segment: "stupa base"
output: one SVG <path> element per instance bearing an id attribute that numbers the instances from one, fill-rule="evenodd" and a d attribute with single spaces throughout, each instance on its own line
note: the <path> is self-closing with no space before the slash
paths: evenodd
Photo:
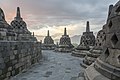
<path id="1" fill-rule="evenodd" d="M 85 70 L 84 75 L 85 80 L 111 80 L 101 74 L 94 68 L 94 64 L 91 65 Z"/>

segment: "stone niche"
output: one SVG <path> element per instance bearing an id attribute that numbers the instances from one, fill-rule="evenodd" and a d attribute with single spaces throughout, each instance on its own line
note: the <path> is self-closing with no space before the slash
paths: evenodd
<path id="1" fill-rule="evenodd" d="M 92 47 L 93 49 L 93 47 L 95 44 L 95 37 L 93 33 L 93 32 L 90 31 L 90 28 L 89 21 L 87 21 L 86 28 L 86 32 L 83 32 L 83 35 L 81 37 L 80 43 L 77 47 L 72 53 L 73 56 L 84 57 L 86 56 L 86 52 L 87 54 L 88 52 Z"/>
<path id="2" fill-rule="evenodd" d="M 26 28 L 25 22 L 22 21 L 22 17 L 21 19 L 19 12 L 20 14 L 20 10 L 21 9 L 17 8 L 17 16 L 13 22 L 11 23 L 12 25 L 10 26 L 5 20 L 5 16 L 3 11 L 0 7 L 0 80 L 8 80 L 12 77 L 29 68 L 30 68 L 30 66 L 38 62 L 40 62 L 38 61 L 42 58 L 41 49 L 41 43 L 37 41 L 35 37 L 32 35 L 31 34 Z M 23 26 L 25 27 L 23 30 Z M 14 26 L 15 24 L 17 26 Z M 13 24 L 14 22 L 14 25 Z"/>
<path id="3" fill-rule="evenodd" d="M 86 69 L 84 75 L 85 73 L 85 79 L 88 80 L 120 80 L 120 1 L 119 1 L 113 6 L 114 5 L 110 5 L 109 10 L 108 17 L 107 21 L 105 25 L 105 32 L 106 38 L 105 43 L 102 54 L 101 55 L 95 62 L 95 63 L 91 65 Z"/>
<path id="4" fill-rule="evenodd" d="M 62 38 L 61 36 L 59 44 L 56 48 L 55 51 L 60 52 L 71 52 L 72 51 L 74 47 L 71 43 L 71 39 L 70 38 L 68 34 L 67 36 L 67 31 L 65 27 L 64 31 L 64 35 L 62 35 Z"/>
<path id="5" fill-rule="evenodd" d="M 54 41 L 50 35 L 49 33 L 49 29 L 47 35 L 44 39 L 44 43 L 42 45 L 42 49 L 45 50 L 54 50 L 56 46 L 55 47 Z"/>

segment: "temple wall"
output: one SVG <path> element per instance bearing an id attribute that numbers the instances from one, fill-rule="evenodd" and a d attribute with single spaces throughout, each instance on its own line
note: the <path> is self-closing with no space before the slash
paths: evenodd
<path id="1" fill-rule="evenodd" d="M 0 80 L 6 80 L 13 76 L 14 76 L 27 69 L 33 64 L 38 62 L 39 60 L 39 58 L 40 60 L 42 56 L 41 53 L 41 44 L 40 42 L 36 42 L 22 41 L 18 42 L 20 41 L 0 41 Z"/>

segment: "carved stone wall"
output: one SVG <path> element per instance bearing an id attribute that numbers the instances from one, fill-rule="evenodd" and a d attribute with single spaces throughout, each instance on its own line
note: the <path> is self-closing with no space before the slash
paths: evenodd
<path id="1" fill-rule="evenodd" d="M 29 32 L 26 28 L 28 27 L 25 25 L 25 23 L 20 16 L 20 14 L 17 14 L 17 17 L 16 17 L 14 22 L 12 22 L 12 25 L 11 27 L 5 20 L 5 16 L 3 11 L 0 7 L 0 80 L 8 80 L 12 77 L 18 74 L 24 70 L 28 69 L 30 66 L 36 63 L 42 58 L 41 49 L 41 43 L 37 41 L 37 40 L 32 34 L 31 36 L 30 30 Z M 13 23 L 17 23 L 18 24 L 14 24 L 13 26 Z M 18 7 L 18 12 L 20 11 Z M 25 26 L 25 28 L 22 27 Z"/>
<path id="2" fill-rule="evenodd" d="M 109 7 L 108 18 L 106 23 L 104 27 L 105 31 L 106 38 L 105 39 L 105 43 L 102 55 L 96 60 L 97 61 L 85 70 L 85 76 L 86 80 L 99 80 L 101 78 L 103 80 L 120 80 L 120 0 L 114 5 L 115 6 L 111 5 Z"/>
<path id="3" fill-rule="evenodd" d="M 24 70 L 29 68 L 32 65 L 36 63 L 42 58 L 40 45 L 42 45 L 38 42 L 30 42 L 20 41 L 22 42 L 14 41 L 3 41 L 5 42 L 0 42 L 0 80 L 9 79 L 9 78 L 18 74 Z"/>

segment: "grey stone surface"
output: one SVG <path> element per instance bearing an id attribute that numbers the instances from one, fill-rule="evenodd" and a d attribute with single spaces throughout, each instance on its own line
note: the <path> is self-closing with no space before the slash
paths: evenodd
<path id="1" fill-rule="evenodd" d="M 97 71 L 96 70 L 93 65 L 95 64 L 92 64 L 92 65 L 88 67 L 85 71 L 84 76 L 85 74 L 85 80 L 112 80 L 110 79 L 109 79 L 104 76 Z"/>
<path id="2" fill-rule="evenodd" d="M 12 78 L 11 80 L 24 80 L 22 79 L 31 80 L 84 80 L 83 76 L 82 72 L 83 74 L 84 69 L 81 67 L 80 66 L 80 62 L 83 60 L 77 57 L 74 57 L 70 55 L 72 53 L 65 54 L 67 53 L 58 53 L 51 51 L 47 50 L 49 51 L 43 51 L 43 60 L 38 64 L 37 64 L 29 69 L 27 72 L 23 73 L 20 74 Z M 79 74 L 80 73 L 82 74 Z"/>
<path id="3" fill-rule="evenodd" d="M 111 5 L 109 7 L 108 18 L 106 23 L 104 27 L 105 31 L 106 38 L 105 39 L 105 43 L 102 55 L 99 57 L 93 65 L 93 66 L 87 68 L 85 73 L 86 77 L 85 76 L 86 80 L 100 80 L 100 78 L 104 80 L 120 80 L 120 48 L 119 44 L 120 40 L 119 34 L 120 36 L 120 26 L 119 28 L 120 22 L 120 0 L 114 5 L 115 6 Z M 88 71 L 90 70 L 93 69 L 93 71 L 91 72 Z M 99 75 L 96 75 L 97 74 Z"/>
<path id="4" fill-rule="evenodd" d="M 25 69 L 29 68 L 32 64 L 37 63 L 42 56 L 41 52 L 40 43 L 38 42 L 24 42 L 20 41 L 22 42 L 16 42 L 18 41 L 14 42 L 6 41 L 7 42 L 3 41 L 5 42 L 0 42 L 1 43 L 6 43 L 6 42 L 11 44 L 12 47 L 10 47 L 6 49 L 6 48 L 7 44 L 1 45 L 0 46 L 1 47 L 5 48 L 6 51 L 8 51 L 7 49 L 9 49 L 14 53 L 11 55 L 3 55 L 5 54 L 4 50 L 1 52 L 0 53 L 2 57 L 0 59 L 0 70 L 2 70 L 2 74 L 0 74 L 0 80 L 4 80 L 5 78 L 9 78 L 13 75 L 9 75 L 11 74 L 16 75 L 21 72 Z M 14 50 L 14 44 L 15 42 L 17 46 L 19 45 L 20 49 L 19 47 L 19 52 L 18 50 Z M 22 55 L 24 56 L 19 57 L 19 55 L 23 54 Z M 34 50 L 31 49 L 34 49 L 32 48 L 36 49 Z M 33 51 L 32 52 L 31 54 L 31 51 L 32 50 Z M 13 74 L 14 69 L 15 71 Z M 30 51 L 27 50 L 30 49 Z M 28 47 L 23 47 L 26 46 Z M 7 76 L 2 76 L 5 75 Z M 6 52 L 8 53 L 10 52 Z"/>

